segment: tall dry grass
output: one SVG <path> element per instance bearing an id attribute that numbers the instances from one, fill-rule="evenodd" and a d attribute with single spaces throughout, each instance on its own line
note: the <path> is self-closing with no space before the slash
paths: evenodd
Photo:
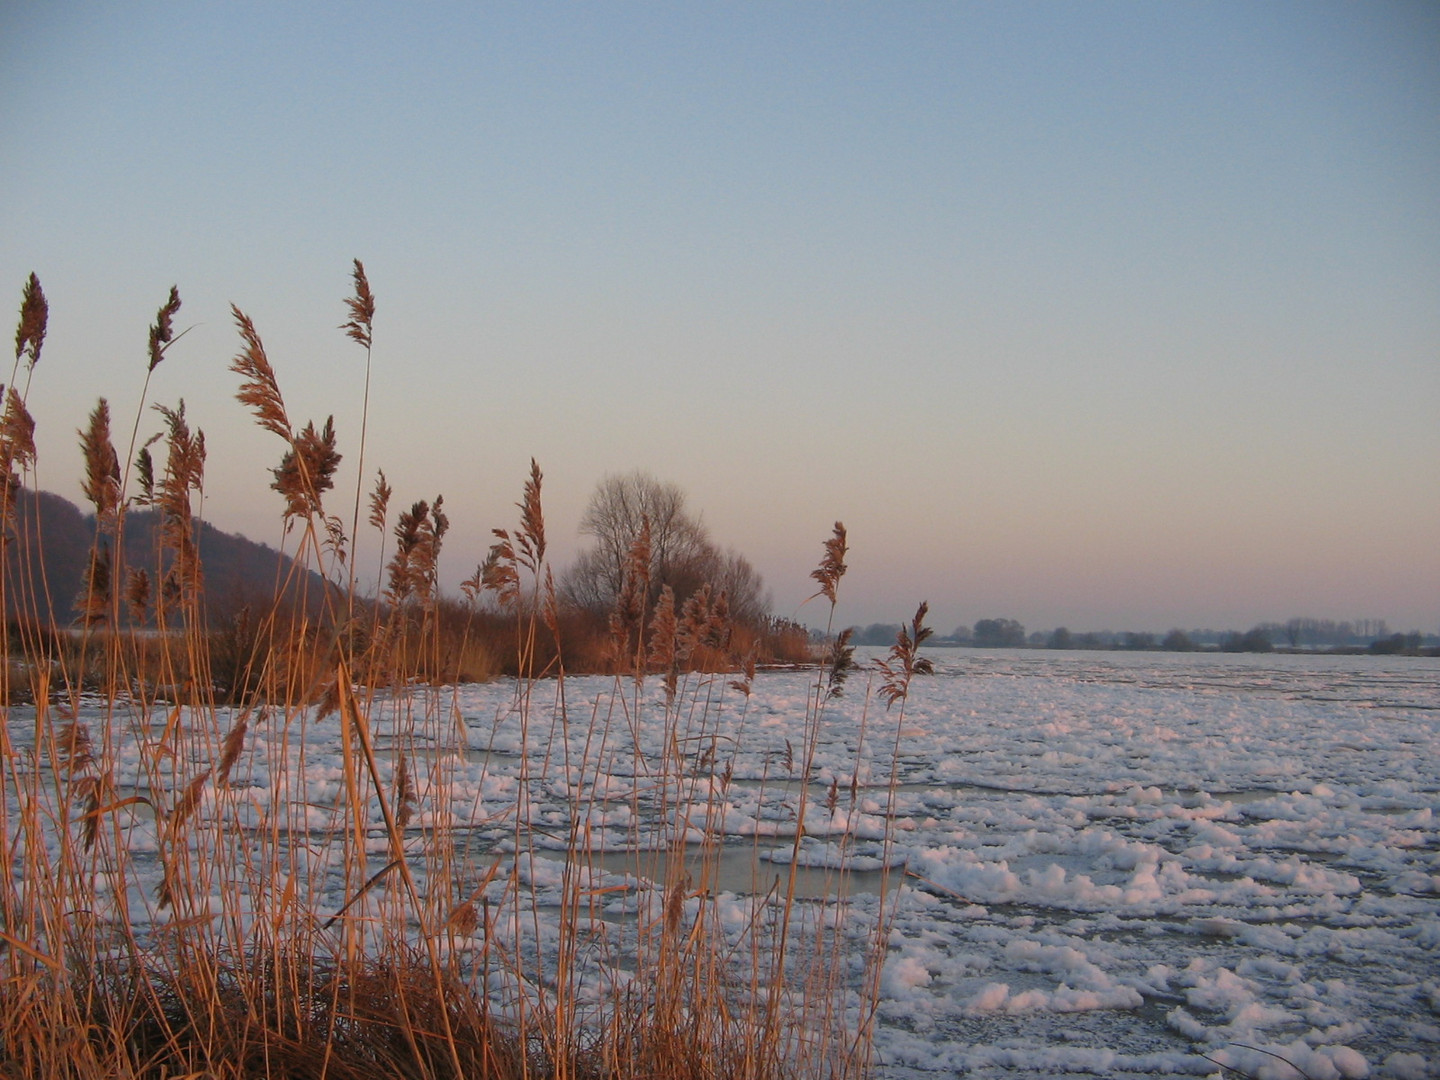
<path id="1" fill-rule="evenodd" d="M 97 528 L 74 629 L 45 626 L 34 595 L 3 595 L 8 583 L 33 579 L 0 571 L 4 665 L 0 683 L 0 1073 L 30 1077 L 537 1077 L 773 1080 L 864 1075 L 885 944 L 884 918 L 870 932 L 857 992 L 844 888 L 827 904 L 802 905 L 796 887 L 814 763 L 828 706 L 843 689 L 852 654 L 842 634 L 817 672 L 792 760 L 772 780 L 800 777 L 794 848 L 786 872 L 750 901 L 748 922 L 737 928 L 717 885 L 725 803 L 762 648 L 804 653 L 803 629 L 786 623 L 736 628 L 720 592 L 645 609 L 646 536 L 637 541 L 625 590 L 605 627 L 561 607 L 547 557 L 540 468 L 532 462 L 513 528 L 496 529 L 491 553 L 456 601 L 440 595 L 438 567 L 449 524 L 440 495 L 391 516 L 392 488 L 380 472 L 364 509 L 385 567 L 368 600 L 353 571 L 363 489 L 346 517 L 329 506 L 341 453 L 334 421 L 293 423 L 257 326 L 236 307 L 238 400 L 279 443 L 271 478 L 298 570 L 216 632 L 208 616 L 195 528 L 207 448 L 183 409 L 148 402 L 150 377 L 173 343 L 180 298 L 173 288 L 150 331 L 144 380 L 123 465 L 112 439 L 110 404 L 100 400 L 79 437 Z M 454 684 L 508 672 L 521 747 L 546 746 L 538 760 L 522 754 L 512 804 L 494 821 L 504 840 L 478 851 L 456 793 L 456 749 L 466 749 Z M 24 291 L 13 372 L 0 421 L 0 562 L 38 560 L 45 539 L 17 526 L 14 495 L 34 481 L 35 448 L 25 396 L 45 338 L 48 307 L 33 275 Z M 613 885 L 594 828 L 609 779 L 630 776 L 630 885 Z M 579 728 L 567 697 L 567 662 L 592 670 L 605 662 L 616 675 Z M 892 657 L 881 694 L 902 707 L 924 631 L 923 607 Z M 366 350 L 368 387 L 375 303 L 358 260 L 344 332 Z M 541 910 L 534 881 L 542 844 L 561 836 L 559 910 Z M 833 615 L 847 547 L 838 522 L 815 577 Z M 139 505 L 162 514 L 153 551 L 126 551 L 125 515 Z M 566 791 L 563 821 L 536 828 L 537 798 Z M 617 931 L 600 912 L 620 891 L 627 916 Z M 833 785 L 824 809 L 855 801 L 860 762 L 848 793 Z M 148 416 L 159 416 L 159 433 L 140 440 Z M 736 709 L 739 735 L 721 733 Z"/>

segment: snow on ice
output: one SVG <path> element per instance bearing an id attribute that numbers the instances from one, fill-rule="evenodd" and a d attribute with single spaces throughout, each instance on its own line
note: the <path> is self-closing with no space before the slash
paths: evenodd
<path id="1" fill-rule="evenodd" d="M 704 701 L 705 735 L 690 742 L 686 804 L 668 808 L 699 839 L 719 834 L 722 912 L 740 926 L 753 896 L 795 865 L 803 904 L 839 892 L 857 928 L 890 918 L 875 1042 L 878 1075 L 893 1080 L 968 1073 L 1002 1077 L 1220 1075 L 1222 1066 L 1259 1078 L 1440 1077 L 1440 665 L 1427 658 L 934 650 L 936 676 L 916 679 L 903 709 L 885 710 L 861 673 L 827 705 L 811 769 L 806 834 L 795 838 L 804 718 L 814 672 L 761 672 L 747 701 L 721 677 L 688 684 Z M 512 682 L 443 691 L 447 715 L 423 760 L 419 824 L 464 827 L 476 852 L 514 852 L 520 827 L 531 829 L 523 877 L 540 898 L 559 888 L 576 806 L 594 858 L 586 873 L 620 876 L 655 823 L 634 797 L 663 746 L 642 718 L 664 712 L 663 687 L 647 685 L 639 722 L 616 712 L 616 681 L 584 676 L 566 682 L 564 724 L 552 686 L 537 684 L 523 723 Z M 323 723 L 309 725 L 303 777 L 277 759 L 284 744 L 252 720 L 254 750 L 236 770 L 252 788 L 256 821 L 287 784 L 317 809 L 334 800 L 341 776 L 338 739 Z M 154 847 L 154 827 L 138 823 L 131 841 Z"/>

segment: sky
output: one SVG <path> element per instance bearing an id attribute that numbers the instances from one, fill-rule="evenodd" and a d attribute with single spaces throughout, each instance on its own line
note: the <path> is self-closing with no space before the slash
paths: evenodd
<path id="1" fill-rule="evenodd" d="M 901 622 L 925 599 L 939 632 L 1000 616 L 1036 629 L 1244 628 L 1264 620 L 1383 618 L 1395 629 L 1440 627 L 1440 7 L 1421 3 L 713 3 L 56 3 L 0 3 L 0 299 L 37 272 L 50 303 L 50 332 L 28 390 L 40 452 L 34 483 L 80 502 L 78 430 L 100 396 L 110 401 L 123 456 L 145 383 L 147 329 L 173 283 L 182 296 L 179 339 L 149 381 L 147 402 L 185 406 L 208 440 L 204 517 L 274 547 L 288 544 L 270 474 L 284 448 L 235 402 L 233 302 L 256 322 L 294 422 L 334 415 L 344 459 L 328 508 L 349 522 L 355 501 L 366 358 L 340 330 L 353 258 L 363 259 L 377 302 L 363 487 L 383 468 L 400 505 L 442 494 L 453 525 L 441 558 L 449 588 L 473 572 L 497 528 L 512 527 L 531 457 L 541 465 L 552 562 L 560 573 L 584 543 L 576 531 L 588 495 L 604 475 L 640 469 L 681 487 L 717 542 L 742 552 L 764 576 L 777 614 L 823 625 L 809 576 L 836 519 L 847 525 L 851 549 L 836 618 L 845 623 Z M 362 526 L 357 560 L 373 574 L 381 538 Z M 162 426 L 148 409 L 138 420 L 141 440 Z"/>

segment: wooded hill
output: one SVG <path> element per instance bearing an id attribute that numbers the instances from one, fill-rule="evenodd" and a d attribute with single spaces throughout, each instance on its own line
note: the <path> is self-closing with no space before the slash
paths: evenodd
<path id="1" fill-rule="evenodd" d="M 77 622 L 77 600 L 84 586 L 85 575 L 97 534 L 96 518 L 54 493 L 25 490 L 18 494 L 15 521 L 5 534 L 6 617 L 21 614 L 61 628 Z M 278 584 L 295 569 L 292 558 L 275 549 L 200 522 L 195 530 L 204 575 L 203 592 L 205 616 L 214 624 L 227 619 L 246 605 L 267 606 L 278 593 Z M 125 567 L 116 569 L 112 578 L 123 586 L 127 567 L 144 568 L 156 580 L 158 513 L 149 509 L 127 510 L 124 525 Z M 304 594 L 317 603 L 324 593 L 321 576 L 309 571 Z"/>

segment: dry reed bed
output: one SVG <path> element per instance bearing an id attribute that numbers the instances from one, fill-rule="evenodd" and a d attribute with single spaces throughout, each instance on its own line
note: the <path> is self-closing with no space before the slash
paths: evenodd
<path id="1" fill-rule="evenodd" d="M 613 681 L 577 714 L 566 699 L 560 610 L 546 553 L 539 467 L 531 466 L 514 529 L 497 530 L 490 557 L 465 587 L 472 614 L 484 594 L 512 621 L 515 670 L 507 736 L 528 752 L 483 805 L 456 797 L 456 762 L 474 747 L 443 676 L 465 649 L 443 643 L 436 569 L 448 522 L 439 496 L 391 516 L 391 489 L 380 472 L 364 509 L 389 554 L 377 602 L 359 602 L 350 549 L 362 524 L 359 487 L 349 526 L 325 507 L 340 458 L 334 423 L 293 425 L 257 329 L 237 308 L 239 400 L 283 444 L 273 479 L 300 566 L 324 573 L 323 596 L 303 596 L 304 580 L 281 581 L 244 657 L 241 702 L 224 704 L 215 688 L 216 638 L 207 630 L 192 503 L 204 482 L 205 442 L 179 407 L 155 406 L 164 430 L 141 442 L 150 376 L 173 343 L 180 296 L 173 289 L 151 329 L 144 389 L 123 459 L 102 399 L 81 436 L 86 491 L 99 525 L 79 609 L 82 647 L 55 655 L 18 570 L 43 551 L 44 537 L 13 513 L 36 462 L 26 392 L 43 347 L 48 308 L 33 274 L 23 294 L 14 368 L 0 418 L 0 507 L 8 533 L 0 582 L 6 612 L 4 702 L 0 745 L 0 1071 L 23 1076 L 771 1077 L 856 1076 L 865 1073 L 887 919 L 854 919 L 843 896 L 801 902 L 794 858 L 762 895 L 741 898 L 715 888 L 723 794 L 735 742 L 719 728 L 744 715 L 755 663 L 737 656 L 722 594 L 703 590 L 683 604 L 648 589 L 648 537 L 642 529 L 608 630 Z M 852 662 L 842 634 L 819 669 L 796 729 L 791 769 L 807 778 L 826 709 Z M 883 697 L 902 712 L 911 675 L 922 671 L 923 606 L 882 669 Z M 367 401 L 375 301 L 358 260 L 344 330 L 366 353 Z M 125 512 L 151 506 L 162 516 L 156 550 L 125 559 Z M 847 545 L 838 523 L 814 576 L 833 613 Z M 801 782 L 792 801 L 794 853 L 805 837 L 807 814 L 833 813 L 841 791 L 817 797 Z M 619 848 L 635 860 L 628 876 L 601 870 L 596 851 Z"/>

